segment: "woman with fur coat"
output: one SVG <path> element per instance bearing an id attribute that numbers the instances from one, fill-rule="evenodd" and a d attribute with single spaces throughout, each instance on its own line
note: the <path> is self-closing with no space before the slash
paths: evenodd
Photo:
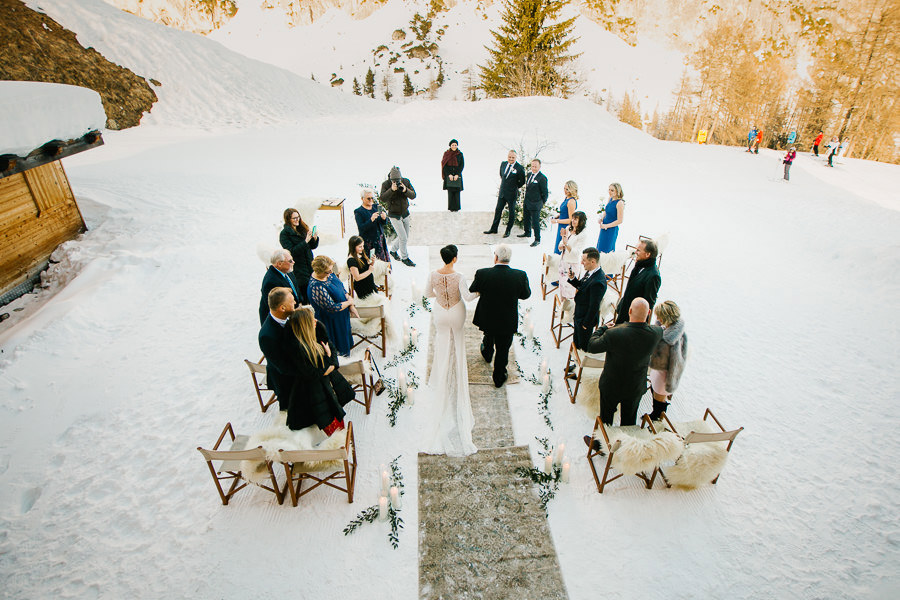
<path id="1" fill-rule="evenodd" d="M 681 316 L 679 307 L 672 301 L 666 301 L 656 306 L 654 311 L 659 324 L 664 327 L 663 336 L 651 357 L 649 375 L 653 400 L 653 410 L 650 416 L 651 420 L 659 420 L 665 412 L 669 404 L 668 400 L 677 387 L 684 368 L 688 349 L 684 322 Z"/>

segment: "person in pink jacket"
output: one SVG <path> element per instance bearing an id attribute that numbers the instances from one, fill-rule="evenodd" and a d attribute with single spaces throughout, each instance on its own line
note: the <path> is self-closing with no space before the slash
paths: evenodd
<path id="1" fill-rule="evenodd" d="M 790 169 L 793 161 L 796 156 L 796 147 L 792 146 L 785 156 L 783 160 L 784 168 L 784 180 L 789 181 L 790 179 Z"/>

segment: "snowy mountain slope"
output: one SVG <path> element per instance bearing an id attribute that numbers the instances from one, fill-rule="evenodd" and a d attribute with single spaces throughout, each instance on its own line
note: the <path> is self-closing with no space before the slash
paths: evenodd
<path id="1" fill-rule="evenodd" d="M 323 115 L 340 108 L 365 106 L 377 111 L 378 103 L 366 103 L 355 97 L 339 94 L 272 65 L 256 61 L 229 50 L 212 40 L 151 22 L 121 11 L 100 0 L 80 0 L 76 3 L 60 0 L 27 0 L 30 7 L 44 12 L 78 35 L 79 42 L 86 47 L 92 46 L 107 58 L 161 84 L 153 89 L 161 99 L 142 123 L 197 128 L 260 125 L 293 122 L 306 117 Z"/>

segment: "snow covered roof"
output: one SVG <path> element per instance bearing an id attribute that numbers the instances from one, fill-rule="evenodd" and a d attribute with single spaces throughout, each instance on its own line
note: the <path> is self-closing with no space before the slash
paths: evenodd
<path id="1" fill-rule="evenodd" d="M 52 140 L 64 141 L 79 138 L 89 132 L 105 129 L 106 117 L 99 94 L 95 90 L 69 85 L 38 82 L 0 81 L 0 131 L 4 132 L 0 138 L 0 155 L 9 154 L 23 157 Z"/>

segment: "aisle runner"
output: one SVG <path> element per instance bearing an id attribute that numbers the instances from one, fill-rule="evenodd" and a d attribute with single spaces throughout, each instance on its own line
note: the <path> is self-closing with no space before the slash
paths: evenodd
<path id="1" fill-rule="evenodd" d="M 488 599 L 514 598 L 531 599 L 563 599 L 567 598 L 549 528 L 532 483 L 516 475 L 515 468 L 531 466 L 529 450 L 523 446 L 511 446 L 514 442 L 505 386 L 497 390 L 491 382 L 489 365 L 483 361 L 478 350 L 482 334 L 471 323 L 473 304 L 468 315 L 466 334 L 471 400 L 476 423 L 473 440 L 479 451 L 470 457 L 460 458 L 419 454 L 419 597 L 427 600 L 471 598 Z M 471 248 L 460 248 L 460 255 L 466 255 L 467 266 L 490 264 L 490 257 L 478 256 L 478 262 L 468 263 L 474 256 Z M 432 247 L 431 267 L 436 268 L 434 257 L 439 249 Z M 488 250 L 481 246 L 478 255 Z"/>
<path id="2" fill-rule="evenodd" d="M 531 243 L 533 238 L 518 238 L 517 234 L 523 233 L 522 227 L 514 228 L 510 237 L 505 239 L 499 234 L 487 235 L 482 233 L 490 227 L 493 217 L 493 211 L 487 212 L 482 211 L 474 212 L 461 211 L 453 213 L 449 211 L 420 212 L 413 206 L 411 210 L 411 222 L 409 246 L 437 246 L 436 250 L 445 245 L 454 244 L 458 246 L 467 245 L 497 244 L 502 241 L 509 244 Z M 491 264 L 489 255 L 484 267 Z M 501 222 L 500 231 L 504 231 L 505 226 Z M 490 202 L 493 207 L 496 198 Z"/>

